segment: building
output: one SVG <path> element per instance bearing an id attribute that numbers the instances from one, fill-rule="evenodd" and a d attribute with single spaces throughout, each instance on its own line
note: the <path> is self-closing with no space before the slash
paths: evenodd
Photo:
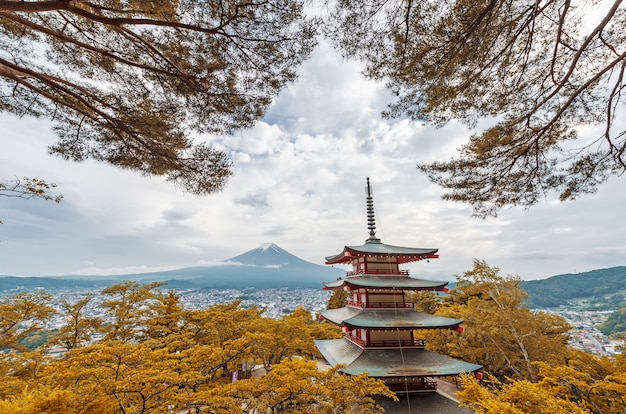
<path id="1" fill-rule="evenodd" d="M 391 413 L 412 412 L 427 412 L 419 407 L 420 403 L 430 405 L 429 412 L 455 412 L 451 408 L 459 405 L 437 393 L 437 377 L 455 377 L 462 373 L 479 371 L 482 366 L 455 359 L 426 350 L 424 340 L 419 336 L 419 332 L 426 329 L 448 329 L 462 331 L 462 320 L 435 316 L 415 311 L 413 303 L 406 302 L 406 291 L 428 291 L 447 292 L 446 283 L 409 277 L 409 271 L 400 269 L 401 264 L 438 258 L 438 249 L 402 247 L 386 244 L 376 237 L 373 198 L 368 177 L 366 190 L 367 214 L 369 237 L 362 246 L 345 246 L 342 252 L 326 258 L 326 264 L 351 264 L 353 270 L 346 272 L 346 277 L 335 281 L 324 283 L 324 289 L 333 290 L 342 289 L 350 293 L 344 307 L 323 311 L 319 316 L 343 328 L 344 337 L 340 339 L 326 340 L 316 340 L 315 345 L 329 365 L 346 364 L 340 371 L 348 375 L 358 375 L 366 372 L 369 376 L 383 380 L 401 399 L 399 404 L 388 401 L 381 402 Z"/>

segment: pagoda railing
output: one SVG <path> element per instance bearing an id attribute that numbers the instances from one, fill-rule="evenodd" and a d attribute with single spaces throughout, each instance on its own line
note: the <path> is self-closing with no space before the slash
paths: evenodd
<path id="1" fill-rule="evenodd" d="M 362 308 L 393 308 L 414 308 L 414 303 L 384 302 L 364 302 L 357 300 L 347 299 L 345 302 L 347 306 L 350 306 Z"/>
<path id="2" fill-rule="evenodd" d="M 398 270 L 397 272 L 391 273 L 387 270 L 379 270 L 371 269 L 367 271 L 362 270 L 348 271 L 346 272 L 346 276 L 351 277 L 349 276 L 368 275 L 388 275 L 407 276 L 410 274 L 409 270 Z"/>
<path id="3" fill-rule="evenodd" d="M 390 390 L 397 393 L 408 392 L 427 392 L 436 390 L 437 386 L 436 382 L 425 379 L 421 379 L 423 380 L 415 382 L 411 381 L 403 382 L 405 381 L 393 382 L 386 382 L 386 384 Z"/>
<path id="4" fill-rule="evenodd" d="M 348 334 L 344 334 L 345 338 L 362 347 L 390 348 L 404 347 L 419 348 L 425 348 L 425 340 L 421 339 L 405 340 L 375 340 L 365 341 L 360 338 L 352 336 Z"/>

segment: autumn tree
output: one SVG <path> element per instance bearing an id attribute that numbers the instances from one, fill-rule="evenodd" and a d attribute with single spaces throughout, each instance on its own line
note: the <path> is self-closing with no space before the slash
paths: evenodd
<path id="1" fill-rule="evenodd" d="M 56 312 L 54 308 L 50 306 L 51 295 L 42 291 L 35 291 L 31 293 L 24 292 L 4 297 L 0 302 L 0 350 L 4 351 L 13 350 L 22 351 L 27 350 L 20 343 L 20 341 L 37 331 L 43 328 L 43 324 Z"/>
<path id="2" fill-rule="evenodd" d="M 86 315 L 86 309 L 88 305 L 92 300 L 94 296 L 93 294 L 87 294 L 84 298 L 80 299 L 73 303 L 66 300 L 61 301 L 61 307 L 65 316 L 66 324 L 60 328 L 56 335 L 55 341 L 61 344 L 68 350 L 87 344 L 92 340 L 92 335 L 102 327 L 104 321 L 100 318 L 94 317 L 90 317 Z"/>
<path id="3" fill-rule="evenodd" d="M 454 118 L 474 127 L 481 119 L 493 119 L 492 126 L 470 137 L 454 159 L 421 164 L 418 168 L 447 190 L 444 199 L 470 203 L 478 216 L 495 215 L 502 206 L 532 206 L 548 191 L 556 190 L 562 200 L 571 200 L 583 193 L 593 192 L 609 176 L 626 172 L 626 133 L 618 115 L 624 112 L 624 72 L 626 68 L 626 10 L 620 0 L 586 2 L 561 0 L 521 1 L 487 0 L 481 1 L 459 0 L 402 1 L 397 0 L 326 1 L 329 6 L 327 36 L 341 51 L 344 57 L 362 60 L 366 77 L 386 81 L 396 98 L 386 114 L 391 117 L 406 114 L 416 120 L 442 125 Z M 579 128 L 597 125 L 598 134 L 587 139 L 578 138 Z"/>
<path id="4" fill-rule="evenodd" d="M 27 199 L 32 199 L 36 198 L 46 200 L 52 200 L 58 204 L 62 199 L 62 195 L 57 195 L 53 193 L 57 185 L 53 183 L 48 183 L 41 179 L 24 177 L 21 179 L 17 178 L 9 180 L 8 179 L 0 180 L 0 196 Z"/>
<path id="5" fill-rule="evenodd" d="M 612 357 L 598 356 L 585 352 L 571 349 L 565 354 L 561 364 L 541 362 L 537 364 L 539 371 L 539 385 L 550 390 L 551 393 L 573 402 L 595 414 L 605 414 L 622 413 L 626 411 L 626 357 L 623 353 Z"/>
<path id="6" fill-rule="evenodd" d="M 437 310 L 441 307 L 442 303 L 442 296 L 439 296 L 439 292 L 427 291 L 417 291 L 415 292 L 411 292 L 406 295 L 406 301 L 414 304 L 414 309 L 419 312 L 422 312 L 430 314 L 435 314 Z"/>
<path id="7" fill-rule="evenodd" d="M 562 355 L 562 360 L 557 363 L 539 362 L 535 364 L 538 369 L 537 381 L 533 382 L 519 379 L 509 379 L 503 382 L 490 376 L 479 382 L 468 375 L 461 378 L 462 390 L 457 394 L 463 405 L 470 407 L 476 413 L 496 413 L 524 414 L 561 413 L 612 414 L 623 413 L 626 408 L 626 357 L 619 355 L 612 357 L 603 357 L 580 351 L 569 349 Z"/>
<path id="8" fill-rule="evenodd" d="M 134 281 L 127 281 L 110 286 L 102 290 L 102 294 L 108 297 L 107 299 L 102 301 L 101 305 L 112 322 L 103 325 L 101 329 L 105 334 L 105 340 L 112 340 L 129 341 L 139 338 L 143 339 L 147 319 L 150 315 L 150 303 L 156 298 L 158 294 L 155 290 L 164 284 L 163 283 L 155 282 L 144 284 L 140 284 Z"/>
<path id="9" fill-rule="evenodd" d="M 527 295 L 520 287 L 520 277 L 499 275 L 499 268 L 488 266 L 484 261 L 474 260 L 474 268 L 457 277 L 456 288 L 451 291 L 435 314 L 464 320 L 463 325 L 465 329 L 462 335 L 452 331 L 427 332 L 427 346 L 435 351 L 483 365 L 485 371 L 502 380 L 508 377 L 532 381 L 536 379 L 537 368 L 533 364 L 538 361 L 550 362 L 561 361 L 567 347 L 567 336 L 570 326 L 562 317 L 544 312 L 532 312 L 522 304 Z"/>
<path id="10" fill-rule="evenodd" d="M 262 115 L 278 91 L 295 78 L 295 69 L 310 53 L 315 43 L 316 21 L 305 17 L 300 0 L 274 0 L 259 2 L 232 0 L 195 1 L 175 0 L 148 2 L 133 0 L 116 0 L 101 2 L 59 0 L 55 1 L 0 1 L 0 110 L 20 116 L 50 117 L 59 139 L 49 151 L 66 159 L 79 161 L 89 158 L 148 175 L 159 175 L 194 194 L 207 194 L 220 190 L 231 173 L 231 164 L 225 152 L 198 141 L 193 133 L 228 133 L 235 129 L 249 127 Z"/>
<path id="11" fill-rule="evenodd" d="M 262 325 L 261 316 L 265 310 L 254 306 L 246 309 L 242 308 L 240 299 L 227 303 L 220 303 L 204 309 L 190 310 L 186 310 L 183 315 L 185 328 L 192 337 L 194 342 L 201 344 L 215 344 L 221 346 L 228 341 L 236 339 L 240 337 L 245 333 L 249 331 L 256 331 L 260 323 Z"/>
<path id="12" fill-rule="evenodd" d="M 88 411 L 81 411 L 80 406 L 77 406 L 75 396 L 69 389 L 58 389 L 38 388 L 34 390 L 30 389 L 22 392 L 14 394 L 8 398 L 0 401 L 0 412 L 16 414 L 31 414 L 35 413 L 58 414 L 72 414 Z M 98 412 L 106 414 L 107 410 L 100 410 L 104 407 L 98 407 Z"/>
<path id="13" fill-rule="evenodd" d="M 480 383 L 468 375 L 462 375 L 460 383 L 462 388 L 457 394 L 462 406 L 469 407 L 475 414 L 542 414 L 546 413 L 555 414 L 590 414 L 590 412 L 574 402 L 570 401 L 538 383 L 525 380 L 520 380 L 504 383 L 491 376 L 487 377 Z"/>
<path id="14" fill-rule="evenodd" d="M 54 189 L 58 186 L 54 183 L 49 183 L 41 179 L 24 177 L 23 178 L 7 179 L 0 179 L 0 196 L 12 198 L 31 199 L 40 199 L 48 201 L 52 200 L 57 203 L 61 202 L 63 196 L 59 194 L 55 194 Z M 1 219 L 0 224 L 2 224 Z"/>
<path id="15" fill-rule="evenodd" d="M 314 346 L 313 339 L 325 339 L 338 338 L 342 336 L 340 329 L 336 325 L 323 321 L 313 319 L 310 312 L 299 306 L 293 313 L 283 316 L 280 320 L 268 319 L 262 319 L 258 328 L 260 342 L 257 346 L 257 355 L 267 369 L 286 358 L 297 356 L 312 358 L 319 355 Z"/>
<path id="16" fill-rule="evenodd" d="M 347 291 L 343 290 L 335 290 L 332 294 L 328 301 L 327 306 L 327 310 L 336 309 L 340 308 L 345 307 L 345 300 L 351 295 Z"/>
<path id="17" fill-rule="evenodd" d="M 180 300 L 180 295 L 171 290 L 165 293 L 157 292 L 153 301 L 148 304 L 149 310 L 144 330 L 144 335 L 155 342 L 162 341 L 164 345 L 177 335 L 181 335 L 184 330 L 184 326 L 183 315 L 184 311 L 183 306 Z"/>
<path id="18" fill-rule="evenodd" d="M 345 413 L 376 412 L 377 407 L 371 395 L 394 396 L 382 382 L 362 376 L 355 377 L 340 375 L 337 368 L 324 372 L 317 369 L 312 338 L 327 338 L 342 335 L 336 326 L 313 319 L 310 312 L 302 307 L 278 320 L 263 317 L 264 309 L 255 307 L 243 308 L 240 301 L 219 304 L 203 309 L 185 309 L 178 294 L 172 291 L 162 292 L 160 283 L 123 282 L 103 289 L 104 299 L 101 304 L 108 322 L 100 327 L 100 319 L 86 317 L 85 312 L 93 296 L 88 295 L 74 302 L 61 302 L 60 310 L 65 321 L 54 341 L 68 345 L 68 350 L 58 358 L 50 357 L 43 346 L 33 351 L 5 354 L 0 361 L 0 412 L 67 414 L 89 413 L 110 414 L 152 414 L 185 410 L 200 412 L 227 413 L 246 412 L 243 407 L 274 410 L 274 412 L 331 413 L 339 409 Z M 19 349 L 18 340 L 42 327 L 41 321 L 50 316 L 49 295 L 40 292 L 36 295 L 22 294 L 3 300 L 0 310 L 4 321 L 13 321 L 16 327 L 5 326 L 4 347 Z M 250 376 L 250 370 L 255 364 L 266 361 L 272 368 L 263 376 Z M 88 340 L 96 333 L 105 333 L 99 341 Z M 239 373 L 236 383 L 232 383 L 233 373 Z"/>
<path id="19" fill-rule="evenodd" d="M 3 297 L 0 301 L 0 375 L 3 379 L 0 383 L 0 399 L 19 394 L 25 386 L 34 380 L 37 376 L 45 358 L 43 350 L 29 351 L 20 343 L 25 339 L 43 329 L 45 321 L 49 319 L 56 311 L 50 306 L 51 295 L 41 291 L 29 293 L 25 292 Z"/>
<path id="20" fill-rule="evenodd" d="M 230 398 L 221 400 L 222 405 L 215 413 L 241 413 L 260 412 L 276 413 L 285 412 L 306 414 L 311 413 L 329 414 L 334 413 L 352 414 L 384 412 L 371 396 L 378 395 L 395 398 L 394 394 L 380 380 L 369 378 L 365 374 L 357 376 L 349 376 L 338 374 L 338 366 L 328 371 L 319 371 L 314 361 L 308 361 L 298 358 L 287 358 L 262 377 L 233 383 L 221 391 Z"/>

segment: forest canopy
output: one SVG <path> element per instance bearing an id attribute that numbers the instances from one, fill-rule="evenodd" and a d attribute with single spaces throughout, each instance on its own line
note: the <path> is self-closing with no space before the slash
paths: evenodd
<path id="1" fill-rule="evenodd" d="M 0 299 L 0 348 L 4 351 L 0 359 L 0 412 L 62 414 L 83 413 L 140 414 L 188 411 L 226 414 L 258 412 L 374 413 L 381 411 L 371 396 L 379 395 L 395 398 L 382 382 L 363 375 L 353 377 L 337 374 L 337 368 L 318 370 L 312 338 L 332 338 L 342 335 L 337 327 L 312 319 L 310 311 L 300 308 L 278 320 L 263 317 L 264 310 L 258 307 L 242 308 L 239 302 L 222 303 L 203 309 L 186 309 L 175 291 L 162 292 L 160 283 L 139 284 L 135 282 L 125 282 L 103 289 L 99 317 L 88 314 L 87 310 L 93 294 L 74 301 L 61 301 L 60 309 L 52 305 L 53 297 L 42 291 L 10 295 Z M 64 323 L 44 344 L 33 350 L 23 346 L 23 338 L 42 334 L 45 323 L 57 312 Z M 50 351 L 55 347 L 63 347 L 63 354 L 55 357 Z"/>

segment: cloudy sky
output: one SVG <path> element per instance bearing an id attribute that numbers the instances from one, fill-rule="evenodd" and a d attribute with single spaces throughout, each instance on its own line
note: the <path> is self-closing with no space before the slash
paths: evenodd
<path id="1" fill-rule="evenodd" d="M 528 211 L 520 208 L 504 210 L 497 219 L 477 220 L 469 207 L 440 200 L 442 190 L 430 182 L 414 168 L 418 162 L 449 158 L 472 131 L 455 123 L 440 129 L 402 119 L 385 120 L 379 115 L 390 99 L 381 85 L 362 80 L 357 64 L 343 62 L 322 46 L 300 70 L 299 80 L 280 95 L 266 115 L 254 128 L 226 137 L 202 137 L 228 152 L 235 163 L 235 174 L 222 194 L 200 197 L 183 193 L 170 183 L 91 162 L 71 163 L 47 155 L 47 146 L 55 141 L 49 122 L 0 114 L 0 177 L 7 179 L 25 176 L 42 178 L 58 184 L 58 192 L 65 196 L 61 203 L 0 197 L 0 275 L 122 274 L 212 264 L 270 242 L 308 261 L 323 265 L 324 257 L 340 252 L 344 245 L 361 244 L 368 238 L 364 187 L 368 176 L 373 185 L 378 235 L 385 243 L 413 247 L 439 247 L 440 259 L 410 265 L 412 276 L 449 280 L 471 268 L 474 257 L 501 268 L 503 274 L 517 275 L 527 280 L 626 264 L 626 226 L 624 215 L 626 177 L 610 179 L 597 193 L 569 203 L 560 203 L 553 194 Z"/>

